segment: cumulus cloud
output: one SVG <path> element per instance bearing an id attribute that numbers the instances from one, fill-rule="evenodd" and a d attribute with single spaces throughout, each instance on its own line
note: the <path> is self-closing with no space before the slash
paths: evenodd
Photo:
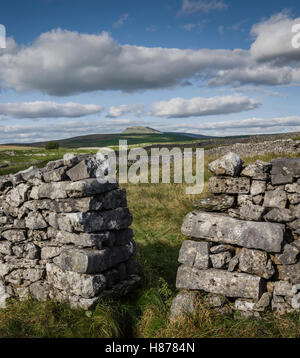
<path id="1" fill-rule="evenodd" d="M 186 15 L 195 13 L 200 12 L 208 13 L 214 11 L 220 11 L 228 9 L 228 5 L 222 1 L 214 0 L 199 0 L 197 1 L 183 0 L 181 9 L 180 14 L 186 14 Z"/>
<path id="2" fill-rule="evenodd" d="M 99 90 L 120 90 L 129 92 L 140 90 L 163 88 L 174 86 L 196 75 L 205 75 L 207 71 L 225 70 L 231 68 L 243 67 L 248 59 L 248 51 L 238 49 L 234 50 L 189 50 L 161 48 L 162 47 L 152 48 L 119 44 L 105 32 L 98 35 L 80 34 L 76 32 L 66 31 L 58 29 L 41 35 L 29 46 L 17 46 L 14 41 L 10 41 L 8 50 L 0 52 L 0 77 L 3 81 L 2 86 L 13 88 L 18 91 L 33 90 L 38 90 L 51 95 L 61 96 Z"/>
<path id="3" fill-rule="evenodd" d="M 174 98 L 168 101 L 162 101 L 154 103 L 152 107 L 153 114 L 159 117 L 175 118 L 196 117 L 212 115 L 216 115 L 234 113 L 250 110 L 257 108 L 262 104 L 255 99 L 251 99 L 242 95 L 235 95 L 233 96 L 220 96 L 208 98 L 201 98 L 201 97 L 189 99 L 179 98 Z"/>
<path id="4" fill-rule="evenodd" d="M 226 70 L 219 71 L 215 77 L 207 81 L 208 86 L 214 87 L 221 86 L 229 85 L 238 86 L 245 84 L 263 85 L 274 86 L 278 85 L 289 84 L 293 79 L 293 69 L 286 66 L 280 68 L 268 65 L 254 66 L 249 67 Z"/>
<path id="5" fill-rule="evenodd" d="M 300 51 L 292 46 L 292 40 L 295 35 L 292 31 L 293 26 L 300 23 L 300 18 L 292 19 L 288 13 L 285 11 L 271 17 L 270 19 L 263 21 L 253 26 L 251 32 L 256 38 L 251 47 L 251 54 L 254 60 L 263 62 L 264 61 L 270 61 L 280 65 L 289 64 L 295 62 L 300 63 Z"/>
<path id="6" fill-rule="evenodd" d="M 50 118 L 69 117 L 73 118 L 80 117 L 102 112 L 104 108 L 101 106 L 93 104 L 80 104 L 71 102 L 63 103 L 58 103 L 49 101 L 45 102 L 41 101 L 34 102 L 12 103 L 0 103 L 0 114 L 6 116 L 14 118 L 29 118 L 33 119 L 40 118 Z"/>
<path id="7" fill-rule="evenodd" d="M 142 104 L 135 104 L 131 105 L 126 105 L 114 106 L 110 107 L 109 112 L 107 116 L 109 118 L 117 118 L 122 116 L 125 114 L 130 113 L 130 112 L 135 114 L 137 116 L 141 116 L 144 112 L 144 105 Z"/>

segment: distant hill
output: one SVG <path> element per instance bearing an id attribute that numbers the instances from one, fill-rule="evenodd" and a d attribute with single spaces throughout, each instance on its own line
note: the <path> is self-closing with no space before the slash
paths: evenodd
<path id="1" fill-rule="evenodd" d="M 133 126 L 125 129 L 122 133 L 123 134 L 161 134 L 163 133 L 155 129 L 149 127 L 139 126 Z"/>

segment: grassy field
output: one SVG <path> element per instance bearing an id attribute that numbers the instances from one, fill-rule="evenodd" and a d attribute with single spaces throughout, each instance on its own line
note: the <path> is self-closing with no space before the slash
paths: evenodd
<path id="1" fill-rule="evenodd" d="M 207 194 L 207 181 L 210 175 L 207 169 L 207 163 L 215 158 L 206 158 L 205 184 L 205 192 L 199 196 L 186 196 L 185 191 L 185 184 L 141 184 L 137 185 L 127 184 L 122 186 L 127 189 L 128 205 L 133 215 L 133 228 L 137 245 L 137 256 L 143 281 L 142 285 L 139 289 L 122 300 L 113 302 L 107 300 L 100 303 L 94 312 L 87 314 L 81 310 L 72 310 L 65 304 L 60 304 L 52 302 L 40 303 L 31 300 L 21 303 L 11 299 L 5 310 L 0 310 L 0 337 L 128 337 L 137 337 L 216 338 L 231 338 L 235 337 L 246 338 L 262 337 L 273 338 L 287 337 L 292 338 L 300 338 L 300 314 L 292 314 L 282 317 L 276 317 L 270 312 L 264 314 L 262 320 L 244 319 L 237 317 L 227 317 L 221 316 L 206 308 L 200 298 L 198 304 L 196 312 L 193 317 L 183 318 L 172 324 L 169 319 L 169 312 L 172 299 L 176 296 L 175 279 L 178 266 L 177 260 L 179 249 L 182 243 L 186 238 L 181 234 L 180 229 L 184 216 L 193 209 L 193 201 Z M 269 161 L 277 156 L 271 154 L 247 159 L 247 164 L 255 160 L 260 159 Z M 64 153 L 60 151 L 55 154 L 55 158 Z"/>

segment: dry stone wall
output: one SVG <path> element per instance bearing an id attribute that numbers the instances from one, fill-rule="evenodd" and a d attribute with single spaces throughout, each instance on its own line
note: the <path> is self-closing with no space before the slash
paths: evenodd
<path id="1" fill-rule="evenodd" d="M 40 301 L 51 299 L 61 302 L 69 302 L 72 306 L 87 309 L 93 308 L 100 298 L 108 296 L 115 298 L 125 295 L 139 283 L 140 278 L 137 274 L 137 266 L 135 260 L 135 245 L 132 231 L 129 227 L 133 221 L 127 206 L 125 189 L 119 189 L 118 184 L 107 181 L 107 164 L 101 156 L 72 155 L 67 155 L 61 160 L 50 162 L 42 169 L 34 167 L 14 175 L 0 177 L 0 306 L 4 308 L 7 297 L 16 297 L 23 300 L 31 296 Z"/>
<path id="2" fill-rule="evenodd" d="M 269 163 L 258 161 L 244 168 L 242 159 L 236 153 L 229 153 L 220 159 L 209 164 L 209 169 L 214 175 L 209 182 L 210 197 L 194 202 L 197 210 L 187 215 L 182 226 L 182 233 L 190 238 L 181 247 L 178 260 L 181 265 L 178 270 L 176 284 L 178 289 L 183 290 L 174 300 L 171 311 L 173 318 L 184 312 L 193 313 L 197 290 L 208 294 L 204 299 L 208 306 L 224 313 L 232 313 L 232 310 L 238 310 L 245 316 L 260 316 L 260 313 L 270 308 L 279 315 L 300 310 L 300 159 L 277 159 Z"/>

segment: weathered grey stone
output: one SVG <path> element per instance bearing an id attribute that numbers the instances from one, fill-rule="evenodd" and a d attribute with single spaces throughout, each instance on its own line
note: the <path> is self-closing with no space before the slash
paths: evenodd
<path id="1" fill-rule="evenodd" d="M 2 232 L 3 239 L 4 238 L 7 240 L 15 243 L 16 242 L 21 242 L 26 240 L 25 232 L 20 230 L 6 230 L 8 231 Z"/>
<path id="2" fill-rule="evenodd" d="M 239 316 L 236 316 L 233 318 L 238 319 L 261 319 L 261 316 L 259 312 L 253 311 L 239 311 Z"/>
<path id="3" fill-rule="evenodd" d="M 222 253 L 228 251 L 230 247 L 227 245 L 217 245 L 210 248 L 210 253 L 213 254 L 217 254 Z"/>
<path id="4" fill-rule="evenodd" d="M 198 295 L 197 292 L 192 292 L 182 291 L 173 299 L 170 311 L 171 313 L 171 317 L 170 315 L 171 320 L 177 319 L 178 318 L 183 315 L 192 315 L 194 312 Z"/>
<path id="5" fill-rule="evenodd" d="M 34 166 L 31 167 L 25 170 L 18 172 L 17 175 L 21 175 L 22 179 L 27 182 L 28 180 L 32 179 L 38 175 L 40 171 L 40 169 L 38 167 Z"/>
<path id="6" fill-rule="evenodd" d="M 255 302 L 251 301 L 249 301 L 241 299 L 237 299 L 235 302 L 235 309 L 241 311 L 247 312 L 251 311 L 250 312 L 254 311 Z"/>
<path id="7" fill-rule="evenodd" d="M 281 185 L 286 184 L 293 183 L 293 176 L 291 175 L 287 175 L 277 174 L 275 175 L 271 175 L 272 186 L 273 185 Z"/>
<path id="8" fill-rule="evenodd" d="M 242 220 L 260 221 L 266 209 L 264 207 L 257 205 L 255 205 L 249 202 L 248 202 L 244 204 L 239 208 L 239 212 L 240 218 L 244 219 Z"/>
<path id="9" fill-rule="evenodd" d="M 47 275 L 47 279 L 49 284 L 62 291 L 66 291 L 78 296 L 81 296 L 85 298 L 92 298 L 98 295 L 102 291 L 104 290 L 106 285 L 105 278 L 102 274 L 98 275 L 91 275 L 81 274 L 74 272 L 68 271 L 64 272 L 57 266 L 55 264 L 47 263 L 46 267 Z"/>
<path id="10" fill-rule="evenodd" d="M 49 293 L 49 287 L 47 282 L 38 281 L 30 285 L 29 290 L 30 293 L 33 297 L 34 298 L 39 301 L 44 302 L 48 299 Z"/>
<path id="11" fill-rule="evenodd" d="M 223 252 L 218 254 L 212 255 L 210 255 L 211 263 L 212 261 L 212 266 L 217 269 L 222 269 L 227 267 L 232 257 L 230 253 L 231 252 Z"/>
<path id="12" fill-rule="evenodd" d="M 46 246 L 41 248 L 41 259 L 44 260 L 48 260 L 53 258 L 61 254 L 61 253 L 63 249 L 62 247 L 48 246 Z"/>
<path id="13" fill-rule="evenodd" d="M 13 266 L 7 263 L 3 262 L 0 261 L 0 277 L 2 277 L 3 278 L 13 270 Z"/>
<path id="14" fill-rule="evenodd" d="M 284 250 L 282 254 L 276 256 L 281 265 L 289 265 L 296 264 L 298 260 L 299 254 L 300 253 L 297 247 L 287 244 L 284 246 Z"/>
<path id="15" fill-rule="evenodd" d="M 66 181 L 53 183 L 45 183 L 37 187 L 33 187 L 30 196 L 31 199 L 41 199 L 45 198 L 54 199 L 65 199 L 68 197 L 78 198 L 100 194 L 118 188 L 118 183 L 111 183 L 103 179 L 98 178 L 96 179 L 88 179 L 80 181 L 74 182 L 70 182 Z"/>
<path id="16" fill-rule="evenodd" d="M 212 196 L 204 199 L 198 200 L 194 203 L 194 207 L 195 207 L 200 210 L 211 212 L 225 212 L 229 209 L 234 205 L 235 199 L 233 196 L 225 195 L 221 195 L 219 196 Z"/>
<path id="17" fill-rule="evenodd" d="M 227 300 L 226 301 L 226 297 L 219 295 L 213 294 L 209 294 L 204 297 L 204 302 L 208 307 L 213 308 L 219 308 L 224 306 Z"/>
<path id="18" fill-rule="evenodd" d="M 210 265 L 209 256 L 210 244 L 206 242 L 200 242 L 192 241 L 186 240 L 188 241 L 184 241 L 180 249 L 178 261 L 183 264 L 193 267 L 194 266 L 200 269 L 208 269 Z"/>
<path id="19" fill-rule="evenodd" d="M 62 159 L 54 161 L 52 161 L 48 162 L 46 166 L 45 167 L 45 172 L 47 172 L 52 171 L 61 167 L 64 166 L 64 160 Z"/>
<path id="20" fill-rule="evenodd" d="M 272 309 L 275 314 L 279 316 L 285 315 L 293 312 L 293 309 L 288 303 L 284 302 L 275 302 L 273 298 L 272 303 Z"/>
<path id="21" fill-rule="evenodd" d="M 63 167 L 62 167 L 48 171 L 44 171 L 43 174 L 43 178 L 46 183 L 53 182 L 59 182 L 64 180 L 67 178 L 66 173 L 66 172 L 68 168 L 69 167 L 65 166 Z"/>
<path id="22" fill-rule="evenodd" d="M 70 297 L 69 295 L 69 301 L 72 308 L 80 308 L 86 311 L 93 310 L 96 306 L 99 301 L 99 298 L 97 297 L 91 298 L 89 299 L 71 295 Z"/>
<path id="23" fill-rule="evenodd" d="M 12 251 L 12 246 L 11 242 L 7 241 L 0 241 L 0 253 L 6 255 L 11 255 Z"/>
<path id="24" fill-rule="evenodd" d="M 254 311 L 263 312 L 270 306 L 273 295 L 273 294 L 269 292 L 265 292 L 257 303 L 253 306 Z"/>
<path id="25" fill-rule="evenodd" d="M 133 236 L 133 233 L 131 229 L 122 229 L 124 230 L 110 231 L 106 231 L 99 233 L 95 234 L 81 233 L 72 233 L 54 230 L 54 232 L 47 235 L 59 244 L 73 244 L 80 247 L 87 247 L 93 248 L 102 249 L 104 243 L 108 247 L 128 245 Z"/>
<path id="26" fill-rule="evenodd" d="M 257 195 L 252 198 L 254 204 L 257 205 L 262 205 L 264 200 L 264 197 L 261 195 Z"/>
<path id="27" fill-rule="evenodd" d="M 265 251 L 277 253 L 281 252 L 281 247 L 283 242 L 285 229 L 284 225 L 271 223 L 259 222 L 240 221 L 221 214 L 204 213 L 195 211 L 187 215 L 182 226 L 182 233 L 187 236 L 195 238 L 201 238 L 220 243 L 237 245 L 243 247 L 257 249 L 261 249 Z"/>
<path id="28" fill-rule="evenodd" d="M 30 212 L 26 218 L 25 217 L 26 227 L 32 230 L 37 230 L 46 228 L 48 225 L 41 214 L 38 212 Z"/>
<path id="29" fill-rule="evenodd" d="M 246 204 L 250 202 L 250 203 L 252 202 L 252 198 L 251 195 L 247 195 L 239 194 L 238 197 L 237 201 L 237 205 L 240 206 Z"/>
<path id="30" fill-rule="evenodd" d="M 294 184 L 289 184 L 285 186 L 285 190 L 289 193 L 295 193 L 300 194 L 300 184 L 296 183 L 292 183 Z"/>
<path id="31" fill-rule="evenodd" d="M 277 266 L 279 273 L 279 279 L 284 281 L 288 281 L 292 283 L 293 284 L 300 284 L 300 262 L 296 263 L 298 264 L 290 265 L 279 265 Z"/>
<path id="32" fill-rule="evenodd" d="M 281 209 L 277 208 L 273 208 L 269 213 L 264 216 L 264 219 L 269 222 L 285 223 L 293 221 L 295 218 L 295 217 L 290 209 L 286 209 L 282 208 Z"/>
<path id="33" fill-rule="evenodd" d="M 267 163 L 259 160 L 249 165 L 242 171 L 241 176 L 243 176 L 251 178 L 255 180 L 267 180 L 269 176 L 269 173 L 272 167 L 270 163 Z"/>
<path id="34" fill-rule="evenodd" d="M 91 157 L 80 162 L 75 166 L 66 172 L 68 176 L 72 181 L 76 181 L 84 179 L 91 178 L 104 177 L 108 172 L 107 162 L 104 159 L 104 157 L 100 157 L 100 155 L 96 155 L 96 156 Z"/>
<path id="35" fill-rule="evenodd" d="M 282 209 L 286 208 L 287 202 L 287 195 L 285 191 L 280 189 L 279 190 L 269 191 L 265 192 L 265 195 L 264 206 L 270 208 L 278 208 Z"/>
<path id="36" fill-rule="evenodd" d="M 264 194 L 266 190 L 266 181 L 260 181 L 254 180 L 252 183 L 250 191 L 251 195 L 254 196 L 262 194 Z"/>
<path id="37" fill-rule="evenodd" d="M 6 197 L 6 200 L 9 205 L 15 207 L 19 207 L 26 199 L 27 201 L 27 194 L 30 188 L 30 186 L 26 184 L 20 184 L 9 192 Z"/>
<path id="38" fill-rule="evenodd" d="M 298 311 L 300 310 L 300 293 L 296 294 L 292 299 L 291 304 L 292 308 Z"/>
<path id="39" fill-rule="evenodd" d="M 228 265 L 228 270 L 229 272 L 233 272 L 238 268 L 239 262 L 239 255 L 237 255 L 233 257 L 230 261 Z"/>
<path id="40" fill-rule="evenodd" d="M 114 210 L 99 212 L 78 213 L 58 214 L 52 214 L 53 219 L 49 220 L 49 224 L 55 228 L 63 231 L 72 232 L 82 232 L 89 233 L 101 231 L 112 230 L 117 230 L 124 229 L 131 225 L 132 221 L 132 216 L 127 208 L 119 208 Z"/>
<path id="41" fill-rule="evenodd" d="M 5 286 L 0 282 L 0 309 L 5 309 L 6 307 L 6 301 L 9 297 L 9 296 L 6 292 Z"/>
<path id="42" fill-rule="evenodd" d="M 73 198 L 52 200 L 48 199 L 40 200 L 34 200 L 24 203 L 24 207 L 28 208 L 28 209 L 33 211 L 42 210 L 50 210 L 51 212 L 60 213 L 83 212 L 115 209 L 121 207 L 127 207 L 126 192 L 124 189 L 117 189 L 109 192 L 94 196 L 90 197 L 80 198 Z"/>
<path id="43" fill-rule="evenodd" d="M 177 274 L 176 287 L 179 289 L 202 290 L 213 293 L 223 295 L 227 297 L 237 297 L 259 299 L 265 290 L 263 280 L 259 277 L 250 275 L 243 273 L 231 273 L 226 271 L 213 269 L 205 270 L 200 270 L 183 265 L 179 267 Z"/>
<path id="44" fill-rule="evenodd" d="M 236 154 L 231 152 L 227 154 L 221 158 L 213 162 L 209 163 L 208 167 L 211 172 L 215 175 L 235 176 L 239 175 L 242 169 L 243 162 L 241 158 Z"/>
<path id="45" fill-rule="evenodd" d="M 101 250 L 64 249 L 61 254 L 53 259 L 53 262 L 63 270 L 72 271 L 80 273 L 97 273 L 105 271 L 119 264 L 128 260 L 132 253 L 131 253 L 129 245 L 109 249 L 108 248 Z"/>
<path id="46" fill-rule="evenodd" d="M 266 279 L 270 279 L 274 275 L 275 271 L 271 260 L 268 256 L 268 254 L 262 251 L 243 248 L 239 255 L 239 267 L 241 271 L 247 273 L 259 276 Z"/>
<path id="47" fill-rule="evenodd" d="M 239 209 L 229 209 L 228 211 L 228 215 L 233 218 L 238 219 L 240 219 L 240 213 Z"/>
<path id="48" fill-rule="evenodd" d="M 246 178 L 224 178 L 212 177 L 209 181 L 209 191 L 214 194 L 249 194 L 250 192 L 250 179 Z"/>
<path id="49" fill-rule="evenodd" d="M 274 295 L 277 296 L 284 296 L 293 297 L 294 295 L 294 293 L 292 291 L 293 286 L 290 282 L 286 281 L 276 281 L 274 287 Z"/>
<path id="50" fill-rule="evenodd" d="M 295 218 L 300 219 L 300 205 L 296 205 L 292 206 L 292 204 L 290 207 L 292 211 L 292 216 L 293 214 Z"/>

